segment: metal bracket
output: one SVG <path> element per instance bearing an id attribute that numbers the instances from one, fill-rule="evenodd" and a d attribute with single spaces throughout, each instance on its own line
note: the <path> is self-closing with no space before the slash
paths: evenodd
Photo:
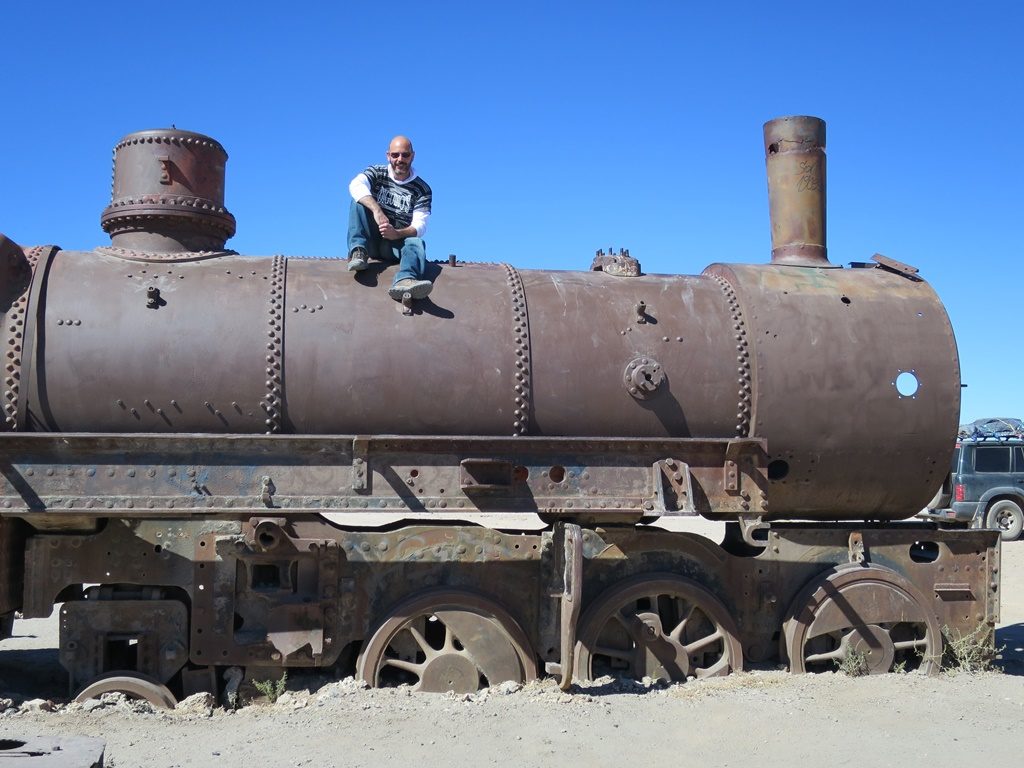
<path id="1" fill-rule="evenodd" d="M 647 315 L 646 311 L 647 307 L 645 301 L 641 300 L 635 305 L 636 319 L 636 324 L 646 324 L 647 320 Z"/>
<path id="2" fill-rule="evenodd" d="M 850 533 L 848 542 L 849 560 L 850 563 L 864 563 L 867 559 L 867 554 L 862 533 L 858 531 Z"/>
<path id="3" fill-rule="evenodd" d="M 655 494 L 661 510 L 667 512 L 677 512 L 682 515 L 696 516 L 697 512 L 693 501 L 692 480 L 689 464 L 672 458 L 657 461 L 653 466 L 654 476 Z M 666 482 L 669 489 L 675 497 L 674 503 L 670 503 L 670 499 L 666 495 Z"/>
<path id="4" fill-rule="evenodd" d="M 872 260 L 878 263 L 882 268 L 914 280 L 921 280 L 918 276 L 919 269 L 910 265 L 895 260 L 877 253 L 872 256 Z"/>
<path id="5" fill-rule="evenodd" d="M 737 462 L 733 460 L 726 460 L 723 465 L 724 479 L 723 481 L 725 490 L 736 492 L 739 488 L 739 484 L 738 475 L 739 475 Z"/>
<path id="6" fill-rule="evenodd" d="M 172 183 L 171 174 L 171 164 L 169 156 L 159 156 L 156 158 L 160 164 L 161 169 L 159 181 L 161 184 L 168 185 Z"/>
<path id="7" fill-rule="evenodd" d="M 264 475 L 261 480 L 261 501 L 268 507 L 273 507 L 273 496 L 276 492 L 276 488 L 270 476 Z"/>
<path id="8" fill-rule="evenodd" d="M 763 521 L 761 517 L 750 517 L 741 515 L 737 519 L 743 541 L 751 546 L 761 548 L 766 546 L 768 532 L 770 529 L 770 523 Z M 758 535 L 763 533 L 763 537 Z"/>
<path id="9" fill-rule="evenodd" d="M 564 691 L 570 688 L 573 680 L 574 658 L 576 639 L 576 629 L 582 601 L 582 573 L 583 551 L 582 531 L 579 525 L 559 522 L 555 524 L 553 531 L 554 542 L 557 547 L 560 538 L 562 542 L 563 587 L 560 599 L 560 661 L 556 663 L 550 662 L 545 665 L 546 671 L 550 674 L 559 676 L 559 688 Z"/>
<path id="10" fill-rule="evenodd" d="M 739 465 L 744 455 L 743 452 L 749 448 L 745 444 L 731 440 L 725 448 L 725 461 L 722 466 L 723 483 L 727 492 L 737 493 L 739 489 Z"/>
<path id="11" fill-rule="evenodd" d="M 367 493 L 369 489 L 368 477 L 369 473 L 369 437 L 355 437 L 352 442 L 352 490 L 359 493 Z"/>
<path id="12" fill-rule="evenodd" d="M 460 490 L 465 492 L 476 491 L 494 491 L 511 489 L 513 482 L 513 467 L 510 461 L 499 459 L 465 459 L 460 462 Z"/>

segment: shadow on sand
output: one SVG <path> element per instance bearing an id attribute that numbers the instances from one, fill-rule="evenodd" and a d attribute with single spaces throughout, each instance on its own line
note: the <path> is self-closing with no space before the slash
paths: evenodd
<path id="1" fill-rule="evenodd" d="M 995 646 L 999 651 L 995 665 L 1005 673 L 1017 676 L 1024 676 L 1024 622 L 998 628 L 995 633 Z"/>

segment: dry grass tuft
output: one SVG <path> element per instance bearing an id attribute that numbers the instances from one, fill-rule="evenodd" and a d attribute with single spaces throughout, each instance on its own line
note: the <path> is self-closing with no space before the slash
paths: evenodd
<path id="1" fill-rule="evenodd" d="M 963 634 L 945 625 L 942 629 L 944 643 L 942 665 L 947 671 L 956 672 L 976 673 L 992 670 L 994 661 L 999 651 L 994 644 L 994 633 L 992 627 L 980 623 L 973 631 Z"/>

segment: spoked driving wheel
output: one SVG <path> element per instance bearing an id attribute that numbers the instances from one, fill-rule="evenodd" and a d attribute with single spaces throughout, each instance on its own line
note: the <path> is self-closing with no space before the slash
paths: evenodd
<path id="1" fill-rule="evenodd" d="M 723 675 L 742 668 L 742 649 L 735 623 L 725 607 L 711 592 L 689 579 L 669 574 L 653 574 L 630 579 L 607 590 L 588 609 L 581 622 L 577 648 L 576 677 L 591 680 L 607 675 L 638 680 L 648 678 L 665 681 L 683 681 L 690 677 L 700 678 Z"/>
<path id="2" fill-rule="evenodd" d="M 893 670 L 937 672 L 941 662 L 942 640 L 937 621 L 927 608 L 927 603 L 913 585 L 893 571 L 877 566 L 852 565 L 838 568 L 811 583 L 794 601 L 784 625 L 785 649 L 793 672 L 824 672 L 848 667 L 858 673 L 881 674 Z"/>
<path id="3" fill-rule="evenodd" d="M 372 635 L 358 658 L 358 676 L 375 688 L 409 683 L 416 691 L 468 693 L 506 681 L 523 682 L 537 677 L 535 657 L 525 634 L 512 617 L 498 605 L 474 593 L 458 590 L 432 590 L 414 597 L 397 607 Z"/>

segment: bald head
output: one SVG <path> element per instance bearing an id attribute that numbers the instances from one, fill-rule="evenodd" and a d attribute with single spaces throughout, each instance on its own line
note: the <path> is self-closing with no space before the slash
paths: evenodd
<path id="1" fill-rule="evenodd" d="M 403 181 L 411 176 L 412 161 L 415 155 L 411 140 L 404 136 L 398 135 L 391 140 L 386 156 L 395 180 Z"/>
<path id="2" fill-rule="evenodd" d="M 389 151 L 413 151 L 412 141 L 407 137 L 399 134 L 392 139 L 389 145 Z"/>

